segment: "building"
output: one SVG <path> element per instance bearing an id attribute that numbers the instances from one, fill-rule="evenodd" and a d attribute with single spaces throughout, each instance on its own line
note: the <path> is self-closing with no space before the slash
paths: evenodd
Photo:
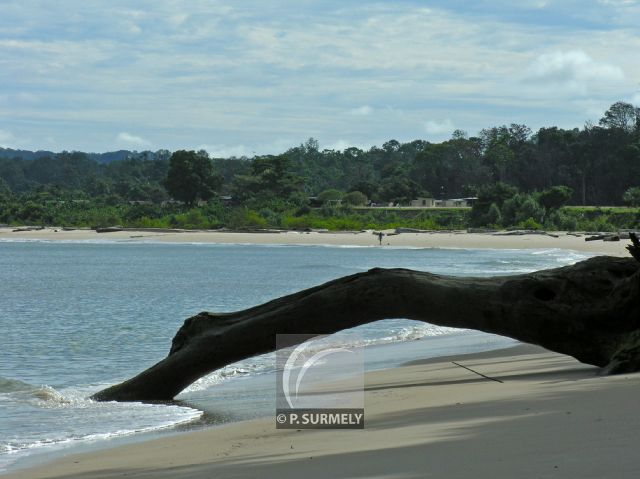
<path id="1" fill-rule="evenodd" d="M 435 205 L 435 200 L 432 198 L 423 198 L 421 197 L 410 201 L 410 207 L 427 208 L 434 207 Z"/>
<path id="2" fill-rule="evenodd" d="M 471 207 L 477 198 L 475 197 L 469 197 L 465 198 L 461 198 L 447 199 L 436 200 L 432 198 L 418 198 L 410 201 L 410 207 L 424 208 L 441 207 Z"/>

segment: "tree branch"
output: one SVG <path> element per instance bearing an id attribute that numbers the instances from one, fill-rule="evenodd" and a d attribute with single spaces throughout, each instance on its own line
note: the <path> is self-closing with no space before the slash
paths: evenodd
<path id="1" fill-rule="evenodd" d="M 221 314 L 204 312 L 187 319 L 174 338 L 169 355 L 163 360 L 129 380 L 99 392 L 92 397 L 97 400 L 137 401 L 171 399 L 191 383 L 212 371 L 239 360 L 275 350 L 275 334 L 299 333 L 328 334 L 385 318 L 407 318 L 444 326 L 474 329 L 506 336 L 572 356 L 585 363 L 608 368 L 608 373 L 640 370 L 640 323 L 638 263 L 630 258 L 595 257 L 571 266 L 521 275 L 484 278 L 471 278 L 444 276 L 404 269 L 376 269 L 338 279 L 243 311 Z"/>

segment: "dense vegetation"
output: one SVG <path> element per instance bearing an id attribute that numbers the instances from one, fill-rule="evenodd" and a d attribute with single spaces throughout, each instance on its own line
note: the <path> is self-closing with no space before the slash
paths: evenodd
<path id="1" fill-rule="evenodd" d="M 403 144 L 393 140 L 365 151 L 354 147 L 341 151 L 320 149 L 314 138 L 281 154 L 246 158 L 210 158 L 205 151 L 118 152 L 99 154 L 76 152 L 32 152 L 0 149 L 0 223 L 81 226 L 119 225 L 145 227 L 213 228 L 224 226 L 235 228 L 267 227 L 353 229 L 403 226 L 430 229 L 476 226 L 601 230 L 639 226 L 640 219 L 636 210 L 616 206 L 640 206 L 640 109 L 620 101 L 607 110 L 597 126 L 588 124 L 582 129 L 542 128 L 534 133 L 522 124 L 484 129 L 474 138 L 459 130 L 441 144 L 417 140 Z M 472 211 L 459 209 L 413 210 L 362 208 L 367 203 L 406 205 L 420 195 L 438 198 L 479 197 Z M 584 208 L 570 208 L 565 205 L 580 205 Z"/>

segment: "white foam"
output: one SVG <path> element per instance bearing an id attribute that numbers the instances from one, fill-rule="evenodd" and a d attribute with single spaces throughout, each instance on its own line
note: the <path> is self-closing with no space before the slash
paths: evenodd
<path id="1" fill-rule="evenodd" d="M 48 386 L 4 394 L 5 398 L 28 403 L 35 408 L 33 414 L 37 415 L 38 409 L 60 409 L 55 417 L 60 423 L 60 428 L 54 423 L 49 423 L 44 427 L 39 427 L 21 431 L 21 436 L 7 437 L 0 438 L 0 471 L 16 461 L 1 456 L 5 455 L 18 456 L 30 453 L 43 448 L 62 447 L 66 445 L 103 440 L 166 429 L 201 418 L 202 411 L 187 407 L 168 404 L 123 403 L 113 402 L 97 402 L 87 398 L 97 388 L 71 388 L 60 391 Z M 72 431 L 64 425 L 71 420 L 73 424 Z"/>
<path id="2" fill-rule="evenodd" d="M 443 327 L 421 322 L 404 320 L 388 320 L 374 325 L 365 325 L 337 333 L 328 337 L 312 340 L 306 352 L 313 353 L 326 348 L 328 344 L 346 347 L 362 347 L 411 341 L 427 337 L 432 337 L 458 333 L 465 330 L 447 327 Z M 226 381 L 275 371 L 275 353 L 269 353 L 234 363 L 215 371 L 201 378 L 185 389 L 182 394 L 205 390 Z M 379 337 L 366 339 L 365 336 L 370 336 L 375 334 Z M 384 334 L 389 328 L 392 330 L 391 334 Z"/>

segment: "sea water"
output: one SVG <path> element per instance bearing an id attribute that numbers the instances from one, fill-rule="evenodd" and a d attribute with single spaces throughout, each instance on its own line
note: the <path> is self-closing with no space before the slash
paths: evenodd
<path id="1" fill-rule="evenodd" d="M 560 250 L 477 250 L 367 247 L 171 244 L 121 241 L 83 242 L 0 241 L 0 472 L 14 466 L 23 459 L 88 444 L 102 444 L 115 438 L 135 437 L 145 432 L 167 430 L 205 423 L 212 424 L 268 415 L 273 409 L 275 359 L 272 354 L 241 361 L 206 376 L 189 387 L 174 402 L 166 404 L 121 403 L 100 403 L 89 400 L 89 395 L 132 376 L 167 356 L 173 335 L 186 318 L 202 311 L 226 312 L 242 309 L 342 276 L 377 267 L 400 267 L 451 275 L 484 276 L 521 273 L 566 265 L 585 258 L 584 254 Z M 511 340 L 487 334 L 441 327 L 400 319 L 377 322 L 357 328 L 361 344 L 365 346 L 366 370 L 390 367 L 415 358 L 485 350 L 513 344 Z"/>

